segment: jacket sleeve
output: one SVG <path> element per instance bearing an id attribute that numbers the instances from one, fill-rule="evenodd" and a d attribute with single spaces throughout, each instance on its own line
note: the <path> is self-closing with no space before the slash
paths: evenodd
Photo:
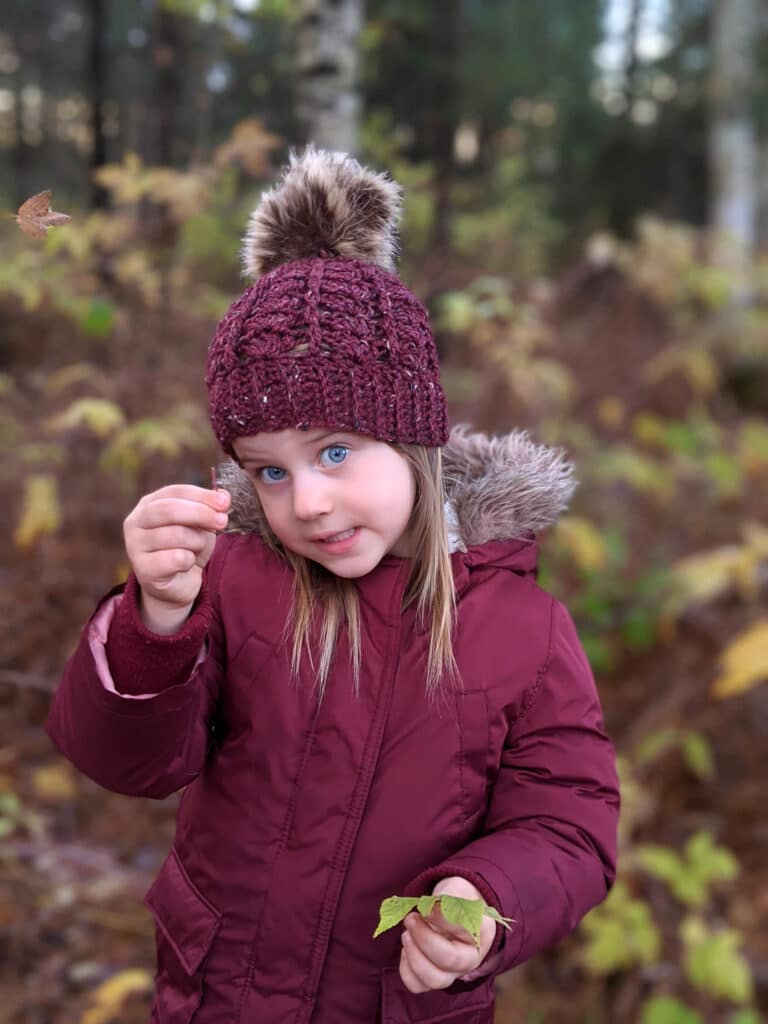
<path id="1" fill-rule="evenodd" d="M 218 608 L 217 581 L 226 558 L 221 538 L 204 574 L 204 584 L 195 607 L 182 632 L 173 636 L 157 636 L 136 622 L 134 613 L 118 616 L 119 607 L 135 604 L 135 582 L 130 579 L 104 596 L 81 633 L 78 646 L 65 667 L 45 723 L 46 732 L 60 752 L 84 774 L 103 787 L 117 793 L 161 799 L 190 783 L 202 771 L 212 738 L 211 727 L 224 670 L 225 644 Z M 110 658 L 132 646 L 140 653 L 119 666 L 113 675 L 107 656 L 107 642 L 112 624 L 120 620 L 120 640 L 110 636 Z M 114 681 L 130 679 L 133 673 L 136 682 L 123 693 Z M 196 638 L 197 657 L 189 660 L 190 638 Z M 186 676 L 178 674 L 185 663 L 188 667 Z M 168 665 L 164 677 L 159 666 Z"/>
<path id="2" fill-rule="evenodd" d="M 408 894 L 428 893 L 440 878 L 456 875 L 469 879 L 481 892 L 485 901 L 515 921 L 508 932 L 499 924 L 494 943 L 475 977 L 505 972 L 570 934 L 587 911 L 604 899 L 615 879 L 619 793 L 614 749 L 603 730 L 602 713 L 592 674 L 569 613 L 553 600 L 549 648 L 538 675 L 509 725 L 499 773 L 491 794 L 483 835 L 440 864 L 421 873 L 409 888 Z"/>

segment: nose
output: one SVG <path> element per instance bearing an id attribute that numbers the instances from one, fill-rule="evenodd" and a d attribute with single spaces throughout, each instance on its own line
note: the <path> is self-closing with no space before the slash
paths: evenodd
<path id="1" fill-rule="evenodd" d="M 311 520 L 326 514 L 332 510 L 332 499 L 330 482 L 322 476 L 311 472 L 294 475 L 292 492 L 294 516 L 300 520 Z"/>

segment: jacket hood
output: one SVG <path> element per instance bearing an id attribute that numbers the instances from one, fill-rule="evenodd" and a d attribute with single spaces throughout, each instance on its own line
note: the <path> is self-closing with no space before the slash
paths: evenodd
<path id="1" fill-rule="evenodd" d="M 446 511 L 452 551 L 463 551 L 495 541 L 530 539 L 531 535 L 553 524 L 566 508 L 575 489 L 574 468 L 561 450 L 535 444 L 523 430 L 496 437 L 469 431 L 465 425 L 453 427 L 443 454 L 443 473 L 447 500 Z M 250 476 L 232 460 L 227 460 L 218 469 L 218 483 L 230 492 L 232 499 L 228 532 L 260 532 L 263 517 Z"/>

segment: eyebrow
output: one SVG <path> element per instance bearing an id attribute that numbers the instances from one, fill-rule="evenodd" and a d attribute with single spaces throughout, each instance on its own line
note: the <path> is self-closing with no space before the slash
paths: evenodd
<path id="1" fill-rule="evenodd" d="M 341 430 L 335 430 L 331 431 L 327 431 L 315 437 L 311 437 L 301 441 L 301 445 L 308 446 L 316 444 L 329 437 L 348 433 L 347 431 Z M 245 453 L 241 456 L 241 464 L 245 465 L 252 462 L 264 461 L 268 461 L 272 456 L 256 451 L 255 453 L 251 452 Z"/>

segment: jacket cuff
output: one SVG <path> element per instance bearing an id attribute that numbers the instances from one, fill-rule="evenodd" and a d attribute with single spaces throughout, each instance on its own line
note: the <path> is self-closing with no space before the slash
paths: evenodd
<path id="1" fill-rule="evenodd" d="M 170 635 L 157 634 L 148 629 L 141 619 L 139 608 L 140 588 L 135 575 L 131 573 L 126 582 L 123 594 L 110 625 L 106 646 L 107 660 L 116 689 L 120 693 L 136 695 L 156 693 L 185 681 L 191 673 L 210 624 L 212 611 L 204 579 L 201 590 L 183 627 L 178 633 Z"/>

